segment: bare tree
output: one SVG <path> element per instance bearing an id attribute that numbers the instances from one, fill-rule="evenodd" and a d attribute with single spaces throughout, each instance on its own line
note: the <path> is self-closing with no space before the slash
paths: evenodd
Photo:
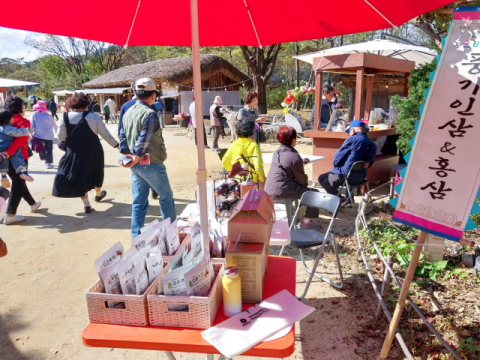
<path id="1" fill-rule="evenodd" d="M 281 48 L 281 44 L 274 44 L 265 47 L 265 48 L 242 46 L 240 46 L 244 57 L 247 63 L 250 73 L 253 77 L 254 90 L 258 93 L 258 105 L 260 113 L 265 114 L 267 111 L 266 87 L 273 73 L 277 59 L 278 54 Z"/>

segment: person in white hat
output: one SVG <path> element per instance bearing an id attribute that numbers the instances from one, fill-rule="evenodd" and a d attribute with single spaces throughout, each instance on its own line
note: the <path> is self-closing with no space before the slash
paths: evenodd
<path id="1" fill-rule="evenodd" d="M 131 230 L 132 237 L 138 235 L 143 227 L 148 206 L 148 195 L 150 189 L 154 190 L 159 196 L 160 209 L 163 219 L 169 218 L 173 222 L 176 218 L 175 206 L 172 192 L 164 163 L 167 157 L 166 150 L 162 134 L 162 130 L 157 112 L 151 108 L 158 94 L 154 81 L 148 78 L 140 78 L 135 83 L 135 93 L 137 97 L 136 103 L 126 111 L 119 126 L 119 151 L 132 161 L 120 161 L 121 166 L 130 168 L 132 176 L 132 192 L 133 196 Z"/>
<path id="2" fill-rule="evenodd" d="M 221 118 L 223 117 L 223 112 L 220 111 L 220 106 L 223 102 L 220 96 L 216 96 L 212 105 L 210 108 L 210 124 L 213 130 L 213 138 L 212 151 L 218 150 L 218 140 L 222 132 Z"/>

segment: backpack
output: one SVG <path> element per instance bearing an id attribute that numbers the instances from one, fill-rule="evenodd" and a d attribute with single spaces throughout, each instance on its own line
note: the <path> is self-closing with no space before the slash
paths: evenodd
<path id="1" fill-rule="evenodd" d="M 108 106 L 109 105 L 104 105 L 103 109 L 103 113 L 106 114 L 110 114 L 110 110 Z"/>

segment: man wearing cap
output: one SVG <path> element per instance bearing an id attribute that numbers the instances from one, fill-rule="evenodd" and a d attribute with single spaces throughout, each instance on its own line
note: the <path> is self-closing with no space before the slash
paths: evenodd
<path id="1" fill-rule="evenodd" d="M 320 175 L 318 181 L 327 192 L 331 194 L 337 195 L 339 187 L 342 185 L 345 178 L 353 164 L 358 161 L 362 161 L 369 162 L 374 160 L 376 154 L 377 148 L 376 144 L 368 138 L 365 124 L 361 121 L 355 119 L 345 131 L 349 136 L 345 141 L 340 149 L 335 152 L 333 162 L 333 169 L 326 173 Z M 367 170 L 353 173 L 348 182 L 354 185 L 363 182 L 366 177 Z M 349 203 L 348 198 L 350 196 L 347 191 L 347 199 L 341 203 L 343 207 Z"/>
<path id="2" fill-rule="evenodd" d="M 159 119 L 156 111 L 151 108 L 158 94 L 155 84 L 150 78 L 143 78 L 136 81 L 135 86 L 136 102 L 123 116 L 119 131 L 120 152 L 133 160 L 128 164 L 123 166 L 131 169 L 133 202 L 132 207 L 131 233 L 133 237 L 141 233 L 139 229 L 143 227 L 148 206 L 148 196 L 150 188 L 159 194 L 160 209 L 163 219 L 169 218 L 173 222 L 176 218 L 175 206 L 172 192 L 164 163 L 167 157 Z"/>

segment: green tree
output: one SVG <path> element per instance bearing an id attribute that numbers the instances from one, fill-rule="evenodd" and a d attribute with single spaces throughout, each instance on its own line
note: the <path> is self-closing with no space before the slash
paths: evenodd
<path id="1" fill-rule="evenodd" d="M 404 99 L 397 95 L 392 97 L 392 105 L 399 111 L 397 119 L 397 134 L 400 134 L 397 144 L 402 153 L 406 154 L 410 149 L 409 140 L 416 134 L 415 124 L 420 118 L 419 109 L 420 105 L 425 102 L 424 94 L 426 89 L 430 86 L 429 74 L 436 69 L 436 65 L 435 60 L 430 63 L 428 63 L 413 71 L 409 79 L 409 92 L 408 97 Z"/>

